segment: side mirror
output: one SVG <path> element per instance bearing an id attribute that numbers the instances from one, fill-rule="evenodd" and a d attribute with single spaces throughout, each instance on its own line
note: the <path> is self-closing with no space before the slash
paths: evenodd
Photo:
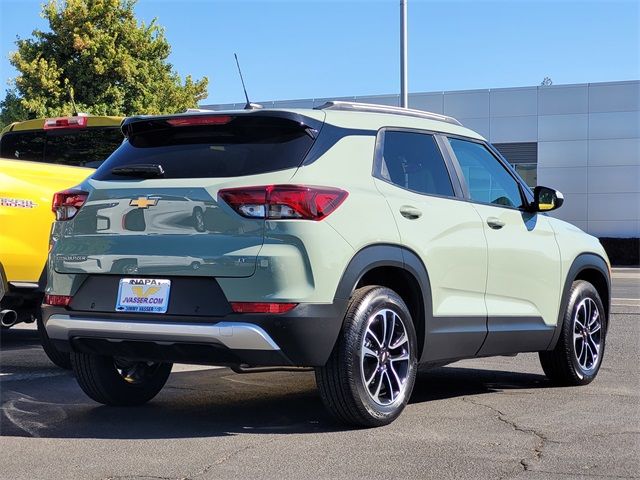
<path id="1" fill-rule="evenodd" d="M 564 199 L 562 193 L 552 188 L 541 186 L 536 186 L 533 191 L 534 195 L 534 201 L 531 206 L 533 211 L 542 212 L 546 212 L 554 210 L 562 206 Z"/>

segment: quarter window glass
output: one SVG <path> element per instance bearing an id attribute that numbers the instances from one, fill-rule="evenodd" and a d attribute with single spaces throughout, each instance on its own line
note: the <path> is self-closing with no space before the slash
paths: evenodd
<path id="1" fill-rule="evenodd" d="M 461 167 L 464 176 L 467 182 L 471 199 L 479 202 L 520 208 L 523 202 L 517 182 L 499 161 L 481 144 L 458 139 L 449 139 L 450 143 Z"/>
<path id="2" fill-rule="evenodd" d="M 454 196 L 453 188 L 444 160 L 432 135 L 408 132 L 388 131 L 384 135 L 384 145 L 379 174 L 381 178 L 390 182 L 402 188 L 420 193 L 447 196 Z"/>

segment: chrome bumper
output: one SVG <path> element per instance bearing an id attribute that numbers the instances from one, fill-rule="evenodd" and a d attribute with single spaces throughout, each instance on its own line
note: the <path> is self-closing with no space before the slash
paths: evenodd
<path id="1" fill-rule="evenodd" d="M 104 320 L 96 319 L 71 317 L 67 315 L 53 314 L 46 323 L 46 331 L 51 339 L 68 341 L 76 337 L 87 338 L 97 338 L 116 341 L 125 340 L 136 340 L 167 344 L 180 343 L 221 344 L 230 349 L 280 351 L 279 347 L 267 333 L 259 326 L 247 323 L 221 322 L 214 324 L 151 322 Z"/>

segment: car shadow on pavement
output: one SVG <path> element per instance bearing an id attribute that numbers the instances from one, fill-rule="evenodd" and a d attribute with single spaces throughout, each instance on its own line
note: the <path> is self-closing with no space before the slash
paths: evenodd
<path id="1" fill-rule="evenodd" d="M 11 349 L 21 349 L 27 346 L 33 346 L 35 345 L 40 346 L 40 342 L 37 330 L 33 329 L 22 329 L 14 328 L 10 329 L 4 328 L 0 328 L 0 350 L 5 351 Z"/>
<path id="2" fill-rule="evenodd" d="M 155 439 L 214 437 L 235 435 L 243 433 L 290 434 L 316 433 L 345 430 L 344 426 L 336 423 L 324 409 L 316 389 L 313 373 L 295 373 L 285 372 L 237 375 L 226 369 L 174 372 L 165 388 L 150 404 L 138 407 L 109 407 L 98 405 L 83 395 L 70 372 L 46 379 L 46 387 L 36 380 L 5 383 L 3 387 L 0 434 L 4 436 L 34 436 L 48 438 Z M 410 404 L 425 403 L 456 397 L 481 394 L 509 389 L 528 389 L 545 387 L 551 385 L 540 375 L 447 366 L 419 374 Z"/>
<path id="3" fill-rule="evenodd" d="M 550 388 L 552 385 L 544 375 L 538 374 L 451 366 L 449 366 L 418 373 L 417 381 L 409 404 L 420 403 L 470 395 L 478 395 L 508 390 Z"/>

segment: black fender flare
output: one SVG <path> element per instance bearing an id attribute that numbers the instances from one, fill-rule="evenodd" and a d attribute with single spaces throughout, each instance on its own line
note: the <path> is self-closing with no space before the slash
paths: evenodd
<path id="1" fill-rule="evenodd" d="M 606 280 L 607 288 L 607 298 L 602 300 L 607 302 L 608 307 L 606 323 L 608 326 L 611 307 L 611 282 L 609 268 L 603 257 L 593 253 L 581 253 L 574 259 L 565 279 L 561 299 L 557 322 L 555 331 L 547 350 L 553 350 L 555 347 L 562 331 L 564 320 L 564 314 L 569 301 L 569 294 L 572 284 L 582 271 L 589 269 L 594 269 L 600 272 Z"/>
<path id="2" fill-rule="evenodd" d="M 426 347 L 426 341 L 429 321 L 433 315 L 431 286 L 429 277 L 426 267 L 416 253 L 405 247 L 392 244 L 376 244 L 364 247 L 354 255 L 343 273 L 335 294 L 335 301 L 343 301 L 345 306 L 359 282 L 366 273 L 378 267 L 396 267 L 405 270 L 415 278 L 419 286 L 421 295 L 423 317 L 413 321 L 422 321 L 423 343 L 420 349 L 424 354 Z"/>

